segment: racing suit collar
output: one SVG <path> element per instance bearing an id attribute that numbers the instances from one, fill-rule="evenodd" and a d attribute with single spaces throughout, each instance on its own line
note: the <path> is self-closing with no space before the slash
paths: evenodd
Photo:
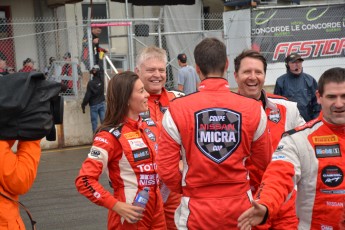
<path id="1" fill-rule="evenodd" d="M 127 125 L 135 129 L 139 129 L 141 127 L 142 123 L 142 119 L 139 115 L 138 120 L 134 120 L 128 117 L 125 118 L 125 121 L 126 125 Z"/>
<path id="2" fill-rule="evenodd" d="M 323 118 L 322 119 L 323 123 L 337 135 L 340 136 L 345 137 L 345 124 L 343 125 L 335 125 L 328 122 Z"/>
<path id="3" fill-rule="evenodd" d="M 227 80 L 222 77 L 214 77 L 210 78 L 207 78 L 201 81 L 199 88 L 199 91 L 206 91 L 204 90 L 211 91 L 229 91 L 230 89 L 229 82 L 228 84 Z"/>
<path id="4" fill-rule="evenodd" d="M 265 91 L 265 90 L 262 89 L 260 99 L 258 100 L 260 100 L 262 104 L 264 109 L 268 108 L 269 109 L 273 111 L 278 111 L 278 108 L 276 104 L 269 100 Z"/>

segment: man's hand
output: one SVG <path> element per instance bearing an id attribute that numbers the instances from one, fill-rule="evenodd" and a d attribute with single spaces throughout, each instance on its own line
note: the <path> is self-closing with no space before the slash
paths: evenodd
<path id="1" fill-rule="evenodd" d="M 252 204 L 253 206 L 244 212 L 238 219 L 238 227 L 242 230 L 250 230 L 252 226 L 255 226 L 261 224 L 265 218 L 267 219 L 266 213 L 268 212 L 267 207 L 258 203 L 254 201 L 252 201 Z"/>
<path id="2" fill-rule="evenodd" d="M 85 115 L 85 106 L 83 105 L 81 105 L 82 110 Z"/>

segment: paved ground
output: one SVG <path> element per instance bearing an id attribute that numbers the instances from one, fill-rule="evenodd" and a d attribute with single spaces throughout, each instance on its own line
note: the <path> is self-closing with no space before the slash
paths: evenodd
<path id="1" fill-rule="evenodd" d="M 38 175 L 32 188 L 29 192 L 21 197 L 20 200 L 30 211 L 34 219 L 37 223 L 37 230 L 99 230 L 106 229 L 107 215 L 107 210 L 92 203 L 83 196 L 78 193 L 74 185 L 74 181 L 79 171 L 81 164 L 86 157 L 90 146 L 85 147 L 75 148 L 53 151 L 47 151 L 42 153 L 41 159 L 38 171 Z M 27 214 L 23 211 L 20 212 L 26 225 L 27 230 L 31 230 Z M 105 177 L 100 181 L 109 189 Z"/>

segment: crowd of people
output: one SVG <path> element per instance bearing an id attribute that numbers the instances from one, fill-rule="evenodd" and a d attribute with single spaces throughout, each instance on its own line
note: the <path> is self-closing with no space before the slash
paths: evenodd
<path id="1" fill-rule="evenodd" d="M 104 98 L 104 82 L 100 66 L 96 64 L 90 70 L 91 77 L 82 105 L 83 113 L 88 103 L 94 136 L 92 145 L 75 181 L 77 190 L 92 202 L 108 209 L 108 229 L 292 229 L 345 229 L 345 182 L 344 178 L 345 124 L 345 69 L 338 67 L 328 69 L 321 76 L 318 82 L 311 76 L 303 72 L 303 58 L 297 53 L 288 54 L 285 60 L 287 73 L 278 78 L 273 94 L 264 90 L 267 67 L 267 61 L 260 52 L 253 50 L 243 50 L 234 60 L 234 78 L 238 86 L 238 92 L 232 92 L 225 75 L 230 63 L 227 57 L 225 44 L 216 38 L 204 38 L 194 49 L 195 69 L 187 64 L 187 54 L 179 54 L 177 58 L 181 68 L 178 72 L 178 91 L 165 89 L 166 77 L 167 54 L 164 49 L 153 46 L 143 48 L 137 57 L 135 70 L 117 74 L 110 80 Z M 35 177 L 39 158 L 39 142 L 35 141 L 20 144 L 17 156 L 10 151 L 12 142 L 0 141 L 4 161 L 0 175 L 0 192 L 15 200 L 31 186 Z M 0 210 L 0 221 L 11 223 L 14 229 L 22 229 L 23 225 L 16 204 L 5 198 L 2 207 L 13 210 L 11 219 Z M 25 171 L 15 172 L 18 158 L 24 157 L 28 150 L 35 152 L 35 158 L 29 158 L 29 175 L 19 175 Z M 147 188 L 149 192 L 146 208 L 133 205 L 138 193 Z M 98 180 L 103 173 L 107 173 L 112 192 L 105 188 Z M 23 62 L 23 69 L 33 68 L 33 61 L 29 58 Z M 0 70 L 4 69 L 3 58 L 0 54 Z M 19 189 L 20 182 L 27 186 Z M 10 172 L 14 171 L 11 177 L 5 176 Z M 7 160 L 12 168 L 7 167 Z"/>

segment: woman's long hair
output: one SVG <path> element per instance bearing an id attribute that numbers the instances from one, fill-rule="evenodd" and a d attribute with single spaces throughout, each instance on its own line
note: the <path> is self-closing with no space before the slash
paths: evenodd
<path id="1" fill-rule="evenodd" d="M 107 107 L 104 120 L 98 129 L 97 129 L 96 133 L 106 128 L 111 128 L 119 126 L 123 122 L 129 111 L 129 100 L 133 91 L 134 86 L 135 82 L 139 79 L 138 75 L 131 71 L 126 71 L 116 75 L 109 81 L 106 98 L 107 100 Z"/>

